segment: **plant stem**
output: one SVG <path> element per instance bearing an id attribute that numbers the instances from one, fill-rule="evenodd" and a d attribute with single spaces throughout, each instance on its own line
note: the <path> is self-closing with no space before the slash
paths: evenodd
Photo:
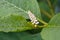
<path id="1" fill-rule="evenodd" d="M 41 26 L 37 26 L 40 28 L 44 28 L 47 27 L 48 24 L 45 24 Z"/>
<path id="2" fill-rule="evenodd" d="M 51 4 L 50 0 L 47 0 L 49 7 L 50 7 L 51 15 L 54 16 L 54 11 Z"/>
<path id="3" fill-rule="evenodd" d="M 49 13 L 42 9 L 41 8 L 41 12 L 51 19 L 52 17 Z"/>
<path id="4" fill-rule="evenodd" d="M 48 26 L 46 25 L 41 25 L 43 26 L 37 26 L 40 28 L 44 28 Z"/>
<path id="5" fill-rule="evenodd" d="M 41 20 L 38 18 L 37 18 L 39 21 L 45 25 L 49 24 L 45 22 L 46 21 Z"/>

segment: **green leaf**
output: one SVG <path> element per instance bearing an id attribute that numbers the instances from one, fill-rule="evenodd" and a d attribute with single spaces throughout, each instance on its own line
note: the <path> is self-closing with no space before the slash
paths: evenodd
<path id="1" fill-rule="evenodd" d="M 3 16 L 1 17 L 7 16 L 11 14 L 18 14 L 26 18 L 28 18 L 28 16 L 26 12 L 25 12 L 21 9 L 20 9 L 13 5 L 8 2 L 4 1 L 5 0 L 0 0 L 0 16 Z"/>
<path id="2" fill-rule="evenodd" d="M 34 28 L 34 24 L 33 26 L 32 24 L 27 22 L 27 21 L 25 20 L 29 18 L 27 14 L 27 10 L 28 12 L 29 10 L 33 13 L 34 13 L 35 16 L 41 19 L 41 15 L 40 12 L 37 1 L 35 0 L 0 0 L 0 31 L 6 32 L 16 32 L 16 31 L 21 33 L 2 33 L 0 32 L 0 36 L 1 34 L 0 39 L 3 40 L 40 40 L 40 34 L 31 35 L 31 34 L 23 32 L 23 34 L 21 31 L 29 30 Z M 39 15 L 39 16 L 38 17 L 38 15 Z"/>
<path id="3" fill-rule="evenodd" d="M 40 33 L 36 34 L 33 34 L 33 35 L 26 32 L 22 32 L 18 33 L 20 32 L 16 33 L 2 33 L 1 31 L 0 36 L 0 40 L 41 40 L 41 38 Z"/>
<path id="4" fill-rule="evenodd" d="M 21 8 L 26 11 L 30 10 L 31 12 L 35 14 L 35 16 L 41 19 L 41 16 L 38 4 L 36 0 L 4 0 L 6 1 L 12 4 L 13 4 L 19 8 Z"/>
<path id="5" fill-rule="evenodd" d="M 1 27 L 0 31 L 9 32 L 13 32 L 19 30 L 17 31 L 22 31 L 26 30 L 33 29 L 34 26 L 32 27 L 31 23 L 27 23 L 26 19 L 30 19 L 29 18 L 27 13 L 29 9 L 31 11 L 37 16 L 35 17 L 41 18 L 40 13 L 39 9 L 38 11 L 39 8 L 36 0 L 31 1 L 33 0 L 24 0 L 26 1 L 22 0 L 16 0 L 18 1 L 14 0 L 0 0 L 0 17 L 1 15 L 0 20 L 0 29 Z M 13 16 L 10 15 L 13 14 Z M 15 16 L 15 14 L 16 14 L 16 15 Z M 38 17 L 38 15 L 39 15 L 39 16 Z M 16 18 L 15 19 L 15 17 L 16 17 Z M 18 18 L 18 19 L 17 20 L 17 18 Z M 22 18 L 22 19 L 21 20 L 21 18 Z M 8 21 L 8 19 L 9 19 L 9 20 Z"/>
<path id="6" fill-rule="evenodd" d="M 25 18 L 19 15 L 14 14 L 16 15 L 5 16 L 7 17 L 0 18 L 0 31 L 7 32 L 12 32 L 21 31 L 28 30 L 34 28 L 33 24 L 32 26 L 31 23 L 28 23 Z"/>
<path id="7" fill-rule="evenodd" d="M 52 26 L 50 27 L 59 27 L 60 25 L 60 20 L 59 16 L 60 18 L 60 13 L 56 15 L 50 20 L 49 24 L 50 26 L 48 27 Z"/>
<path id="8" fill-rule="evenodd" d="M 60 17 L 59 19 L 60 15 L 60 14 L 58 14 L 54 16 L 50 21 L 47 27 L 43 29 L 41 33 L 42 39 L 47 40 L 60 40 Z"/>

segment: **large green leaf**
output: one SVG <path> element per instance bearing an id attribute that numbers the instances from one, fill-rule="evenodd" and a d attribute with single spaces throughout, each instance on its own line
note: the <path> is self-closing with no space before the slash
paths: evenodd
<path id="1" fill-rule="evenodd" d="M 30 24 L 32 23 L 28 23 L 24 17 L 20 16 L 15 14 L 16 15 L 11 15 L 1 18 L 0 19 L 0 31 L 7 32 L 11 32 L 18 31 L 22 31 L 32 29 L 34 26 Z"/>
<path id="2" fill-rule="evenodd" d="M 29 10 L 32 11 L 36 15 L 36 17 L 41 18 L 41 16 L 40 16 L 40 11 L 38 10 L 40 8 L 38 7 L 37 1 L 35 0 L 32 1 L 32 0 L 25 0 L 25 1 L 24 0 L 0 0 L 0 15 L 1 17 L 0 17 L 0 27 L 1 28 L 0 31 L 6 31 L 6 32 L 9 32 L 9 31 L 17 31 L 18 29 L 19 31 L 28 30 L 28 29 L 33 29 L 29 27 L 32 27 L 30 23 L 27 24 L 27 21 L 26 20 L 27 18 L 29 18 L 27 12 Z M 10 15 L 13 14 L 13 16 Z M 21 17 L 24 17 L 21 19 Z M 18 15 L 17 17 L 16 15 Z M 17 14 L 15 15 L 15 14 Z M 4 17 L 6 17 L 4 18 Z M 14 21 L 12 22 L 12 21 Z M 21 24 L 19 25 L 19 24 Z M 39 16 L 38 15 L 39 15 Z M 16 18 L 15 18 L 16 17 Z M 18 19 L 17 18 L 18 18 Z M 25 19 L 24 19 L 25 18 Z M 8 20 L 9 19 L 9 20 Z M 19 27 L 18 26 L 19 26 Z"/>
<path id="3" fill-rule="evenodd" d="M 33 26 L 35 25 L 31 25 L 31 23 L 29 23 L 25 20 L 28 18 L 29 18 L 27 14 L 28 9 L 29 10 L 33 13 L 35 14 L 35 16 L 41 19 L 41 18 L 40 14 L 41 16 L 38 5 L 36 1 L 37 0 L 0 0 L 0 17 L 1 15 L 0 20 L 0 31 L 7 32 L 10 32 L 21 31 L 29 30 L 35 27 Z M 40 32 L 39 34 L 31 35 L 28 33 L 23 32 L 22 34 L 22 32 L 18 33 L 2 33 L 0 32 L 0 36 L 1 34 L 0 39 L 1 40 L 40 40 Z M 38 17 L 38 15 L 39 15 L 39 16 Z"/>
<path id="4" fill-rule="evenodd" d="M 59 19 L 60 15 L 60 14 L 58 14 L 52 18 L 47 27 L 42 30 L 41 35 L 44 40 L 60 40 L 60 17 Z"/>
<path id="5" fill-rule="evenodd" d="M 39 8 L 37 3 L 36 0 L 34 0 L 32 1 L 32 0 L 30 0 L 30 1 L 26 0 L 24 1 L 24 0 L 17 0 L 17 1 L 13 0 L 10 1 L 10 0 L 0 0 L 0 16 L 6 16 L 6 15 L 12 14 L 12 13 L 16 13 L 20 15 L 25 17 L 28 18 L 27 12 L 28 10 L 32 11 L 38 17 L 41 18 L 41 16 L 40 16 L 40 11 L 38 10 Z M 33 4 L 33 2 L 35 3 Z M 11 1 L 13 1 L 11 2 Z M 17 2 L 18 1 L 18 2 Z M 15 3 L 14 2 L 15 2 Z M 30 2 L 30 3 L 29 3 Z M 17 4 L 18 3 L 18 4 Z M 31 4 L 32 4 L 32 5 Z M 20 5 L 20 6 L 19 6 Z M 39 16 L 38 16 L 39 15 Z"/>
<path id="6" fill-rule="evenodd" d="M 12 4 L 13 4 L 19 8 L 21 8 L 26 11 L 30 10 L 31 12 L 35 14 L 36 17 L 41 18 L 41 16 L 38 4 L 36 0 L 4 0 L 6 1 Z"/>
<path id="7" fill-rule="evenodd" d="M 26 32 L 23 32 L 19 33 L 0 33 L 0 40 L 41 40 L 41 38 L 40 33 L 36 34 L 33 34 L 33 35 Z"/>
<path id="8" fill-rule="evenodd" d="M 25 17 L 25 18 L 29 18 L 28 17 L 27 13 L 13 5 L 3 0 L 0 0 L 0 16 L 3 16 L 1 17 L 6 16 L 7 16 L 11 14 L 18 14 Z"/>

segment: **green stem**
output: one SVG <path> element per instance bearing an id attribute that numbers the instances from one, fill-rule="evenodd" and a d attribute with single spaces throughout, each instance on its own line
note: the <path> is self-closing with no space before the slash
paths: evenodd
<path id="1" fill-rule="evenodd" d="M 41 20 L 38 18 L 37 18 L 40 22 L 44 24 L 43 26 L 45 26 L 49 24 L 45 22 L 46 21 Z"/>
<path id="2" fill-rule="evenodd" d="M 47 0 L 49 7 L 50 7 L 51 15 L 54 16 L 54 11 L 50 1 L 51 0 Z"/>
<path id="3" fill-rule="evenodd" d="M 52 17 L 49 13 L 42 9 L 41 8 L 41 12 L 49 18 L 51 19 Z"/>

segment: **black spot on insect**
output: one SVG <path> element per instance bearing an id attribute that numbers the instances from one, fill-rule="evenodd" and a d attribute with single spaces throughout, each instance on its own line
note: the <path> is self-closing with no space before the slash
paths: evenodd
<path id="1" fill-rule="evenodd" d="M 38 21 L 40 23 L 36 25 L 38 25 L 43 26 L 41 25 L 45 25 L 44 24 Z M 26 22 L 31 22 L 31 20 L 29 19 L 25 19 L 28 21 Z"/>
<path id="2" fill-rule="evenodd" d="M 31 30 L 26 30 L 26 32 L 32 34 L 36 34 L 41 32 L 43 28 L 42 28 L 37 27 Z M 40 23 L 36 25 L 40 26 L 44 25 L 44 24 L 38 21 Z M 29 19 L 25 19 L 28 21 L 26 22 L 31 22 L 31 20 Z"/>
<path id="3" fill-rule="evenodd" d="M 44 24 L 38 21 L 40 23 L 37 25 L 41 26 L 44 25 Z"/>
<path id="4" fill-rule="evenodd" d="M 29 22 L 32 21 L 30 19 L 26 19 L 28 23 Z"/>

